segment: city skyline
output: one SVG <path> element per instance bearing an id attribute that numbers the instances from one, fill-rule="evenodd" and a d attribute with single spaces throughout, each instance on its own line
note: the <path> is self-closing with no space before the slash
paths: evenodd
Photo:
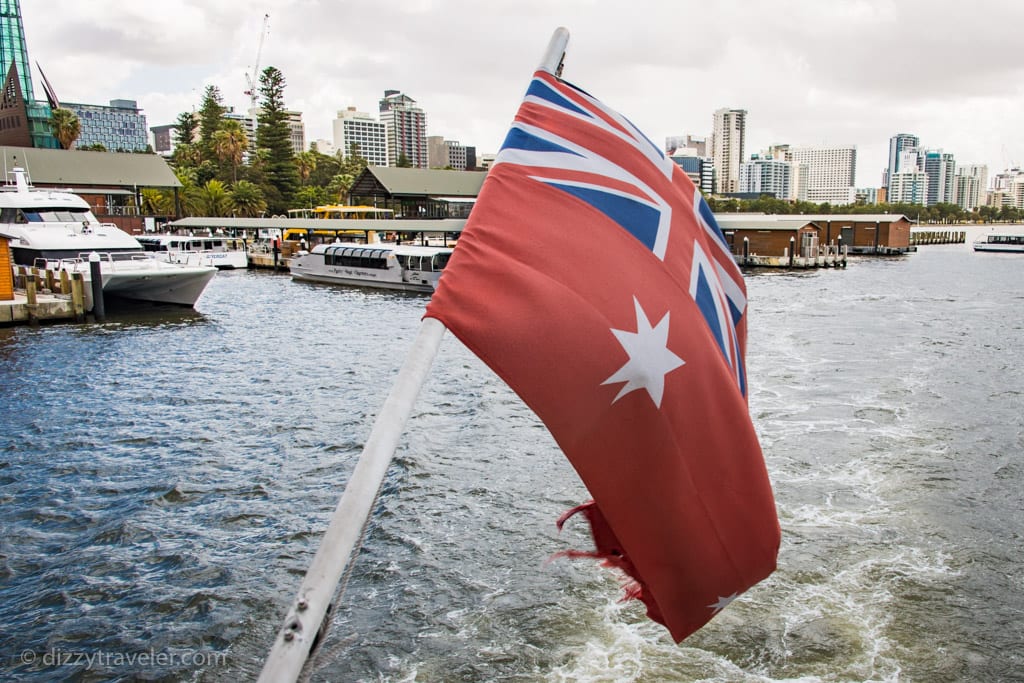
<path id="1" fill-rule="evenodd" d="M 308 140 L 331 139 L 336 112 L 351 106 L 374 114 L 382 92 L 391 88 L 409 94 L 428 115 L 428 134 L 461 141 L 483 153 L 496 151 L 554 28 L 564 24 L 571 34 L 564 76 L 628 115 L 656 143 L 671 135 L 709 136 L 715 109 L 734 108 L 748 111 L 747 155 L 780 143 L 796 146 L 857 146 L 857 187 L 878 187 L 887 164 L 889 139 L 898 132 L 914 133 L 924 146 L 954 154 L 958 163 L 986 164 L 995 172 L 1024 161 L 1024 141 L 1015 123 L 1024 112 L 1024 95 L 1010 85 L 1021 70 L 1012 28 L 1024 15 L 1024 8 L 1008 1 L 982 0 L 969 8 L 933 13 L 930 3 L 869 1 L 822 4 L 799 0 L 757 3 L 638 2 L 625 17 L 592 10 L 600 3 L 581 0 L 556 8 L 531 0 L 475 4 L 450 0 L 378 3 L 373 13 L 346 11 L 336 3 L 271 1 L 243 13 L 235 2 L 172 0 L 157 15 L 148 8 L 99 0 L 88 7 L 62 0 L 34 0 L 22 7 L 29 53 L 43 67 L 61 100 L 100 103 L 123 98 L 137 100 L 151 126 L 172 123 L 178 114 L 199 106 L 205 85 L 217 85 L 227 105 L 246 112 L 245 75 L 254 66 L 265 12 L 271 16 L 259 67 L 276 66 L 286 76 L 286 106 L 302 112 Z M 910 25 L 915 35 L 939 36 L 965 49 L 937 51 L 926 59 L 904 50 Z M 888 76 L 902 59 L 914 67 L 914 81 Z"/>

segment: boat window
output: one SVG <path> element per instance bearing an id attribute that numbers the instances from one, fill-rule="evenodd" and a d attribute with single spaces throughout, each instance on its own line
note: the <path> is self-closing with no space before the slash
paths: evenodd
<path id="1" fill-rule="evenodd" d="M 387 268 L 387 250 L 346 247 L 327 247 L 324 252 L 325 260 L 325 265 L 331 265 L 351 267 L 383 269 Z"/>
<path id="2" fill-rule="evenodd" d="M 451 256 L 450 252 L 445 252 L 437 254 L 433 257 L 433 270 L 438 271 L 443 270 L 447 264 Z"/>

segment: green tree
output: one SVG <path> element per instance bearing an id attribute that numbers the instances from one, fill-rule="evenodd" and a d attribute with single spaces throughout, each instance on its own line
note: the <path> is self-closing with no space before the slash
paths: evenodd
<path id="1" fill-rule="evenodd" d="M 295 208 L 312 208 L 331 203 L 332 197 L 327 188 L 314 185 L 308 185 L 301 188 L 296 192 L 293 203 Z"/>
<path id="2" fill-rule="evenodd" d="M 57 107 L 52 110 L 49 122 L 52 133 L 61 145 L 63 149 L 71 149 L 81 132 L 81 125 L 77 116 L 72 110 L 60 107 Z"/>
<path id="3" fill-rule="evenodd" d="M 248 139 L 242 126 L 237 120 L 222 120 L 220 128 L 213 134 L 213 150 L 218 159 L 231 164 L 232 170 L 232 181 L 237 183 L 237 170 L 243 159 L 244 153 L 248 146 Z"/>
<path id="4" fill-rule="evenodd" d="M 235 215 L 245 217 L 260 217 L 267 211 L 267 205 L 262 192 L 258 186 L 248 181 L 243 180 L 235 183 L 229 192 Z"/>
<path id="5" fill-rule="evenodd" d="M 197 122 L 194 113 L 190 112 L 184 112 L 179 114 L 173 126 L 174 134 L 174 142 L 176 148 L 182 145 L 192 145 L 195 141 Z"/>
<path id="6" fill-rule="evenodd" d="M 189 203 L 192 215 L 212 217 L 221 217 L 230 216 L 234 205 L 225 185 L 219 180 L 214 179 L 208 181 L 205 185 L 194 187 L 190 189 Z"/>
<path id="7" fill-rule="evenodd" d="M 398 158 L 396 163 L 396 167 L 405 168 L 412 167 L 412 164 L 407 155 L 403 152 L 401 152 Z"/>
<path id="8" fill-rule="evenodd" d="M 258 149 L 267 151 L 267 160 L 265 170 L 267 185 L 264 189 L 269 210 L 274 214 L 285 214 L 299 185 L 299 174 L 293 159 L 294 155 L 292 147 L 287 111 L 285 110 L 283 93 L 286 84 L 283 74 L 276 68 L 271 66 L 264 69 L 260 76 L 260 85 L 259 90 L 262 97 L 256 135 Z"/>
<path id="9" fill-rule="evenodd" d="M 334 176 L 341 172 L 343 162 L 338 155 L 326 155 L 310 149 L 310 154 L 314 155 L 315 161 L 315 165 L 307 181 L 307 186 L 313 186 L 321 188 L 326 188 Z"/>
<path id="10" fill-rule="evenodd" d="M 367 160 L 360 155 L 358 144 L 352 143 L 348 155 L 341 160 L 339 172 L 333 177 L 328 185 L 328 189 L 337 196 L 339 202 L 346 203 L 346 198 L 349 194 L 352 186 L 368 165 Z"/>
<path id="11" fill-rule="evenodd" d="M 214 150 L 214 134 L 220 128 L 222 119 L 226 109 L 222 102 L 222 97 L 218 87 L 214 85 L 207 85 L 199 112 L 199 137 L 198 144 L 204 161 L 213 160 L 216 156 Z"/>
<path id="12" fill-rule="evenodd" d="M 305 185 L 312 173 L 316 168 L 317 160 L 317 154 L 311 151 L 307 151 L 294 155 L 294 160 L 301 184 Z"/>
<path id="13" fill-rule="evenodd" d="M 153 215 L 163 215 L 168 216 L 175 215 L 173 193 L 162 191 L 152 188 L 145 188 L 141 190 L 142 202 L 142 210 L 144 214 Z"/>

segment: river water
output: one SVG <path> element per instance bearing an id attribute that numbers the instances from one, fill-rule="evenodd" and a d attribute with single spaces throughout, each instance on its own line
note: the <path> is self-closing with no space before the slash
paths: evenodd
<path id="1" fill-rule="evenodd" d="M 556 517 L 588 495 L 533 413 L 454 338 L 446 337 L 389 473 L 311 681 L 1024 681 L 1024 362 L 1024 255 L 975 254 L 968 245 L 934 245 L 900 258 L 853 258 L 846 270 L 748 273 L 750 406 L 775 488 L 783 535 L 779 569 L 678 647 L 636 604 L 622 604 L 616 576 L 586 560 L 549 559 L 555 552 L 589 543 L 582 523 L 556 533 Z M 110 317 L 105 324 L 0 330 L 0 679 L 33 681 L 242 680 L 255 679 L 419 323 L 424 297 L 294 283 L 286 274 L 218 273 L 194 311 Z"/>

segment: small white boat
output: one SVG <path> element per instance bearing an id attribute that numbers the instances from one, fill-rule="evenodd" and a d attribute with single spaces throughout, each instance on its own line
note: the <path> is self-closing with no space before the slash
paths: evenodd
<path id="1" fill-rule="evenodd" d="M 248 267 L 248 259 L 245 242 L 242 238 L 218 236 L 197 236 L 189 235 L 158 234 L 141 236 L 137 238 L 145 251 L 153 253 L 158 259 L 177 264 L 211 266 L 221 269 L 244 269 Z"/>
<path id="2" fill-rule="evenodd" d="M 24 169 L 15 167 L 11 173 L 13 181 L 0 190 L 0 232 L 8 236 L 14 264 L 83 273 L 85 281 L 91 282 L 90 254 L 98 254 L 104 295 L 138 301 L 193 306 L 218 269 L 211 266 L 186 266 L 158 260 L 146 252 L 136 238 L 112 224 L 99 222 L 84 199 L 70 192 L 33 188 Z"/>
<path id="3" fill-rule="evenodd" d="M 289 266 L 294 280 L 369 287 L 413 292 L 432 293 L 454 249 L 447 247 L 405 245 L 386 243 L 361 244 L 337 243 L 316 245 L 310 252 L 300 252 L 291 259 Z"/>
<path id="4" fill-rule="evenodd" d="M 975 251 L 1007 252 L 1014 253 L 1024 253 L 1024 234 L 988 234 L 984 240 L 978 240 L 973 243 L 973 247 Z"/>

